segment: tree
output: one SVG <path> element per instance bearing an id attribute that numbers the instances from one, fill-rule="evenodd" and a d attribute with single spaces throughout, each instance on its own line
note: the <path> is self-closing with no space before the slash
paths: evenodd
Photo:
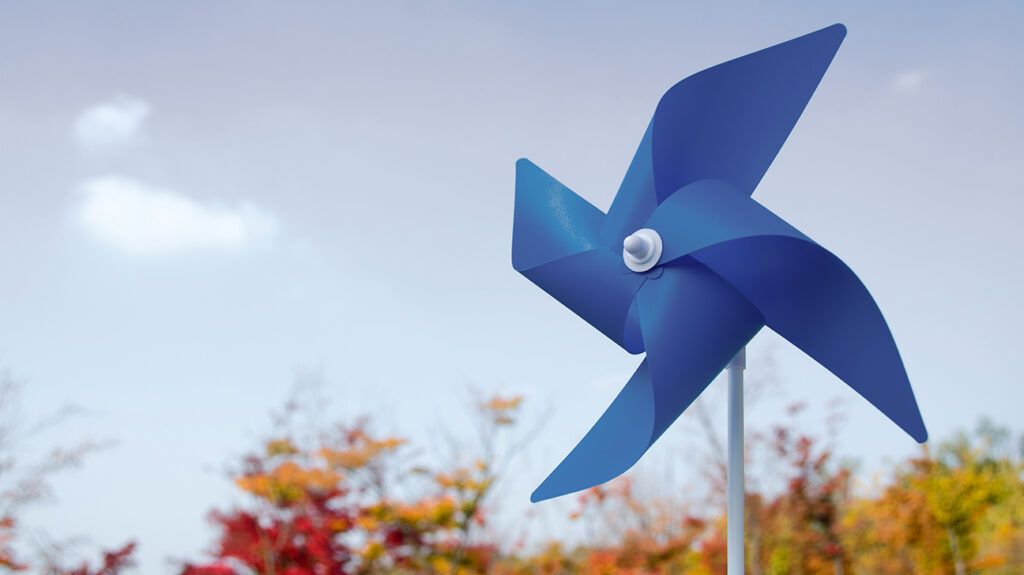
<path id="1" fill-rule="evenodd" d="M 925 575 L 967 575 L 973 573 L 1019 573 L 1024 567 L 1022 528 L 1024 524 L 1024 485 L 1020 458 L 1005 448 L 1009 435 L 1005 432 L 985 423 L 974 436 L 963 434 L 932 449 L 923 448 L 921 454 L 899 466 L 889 484 L 875 497 L 864 497 L 858 500 L 846 518 L 848 539 L 858 570 L 885 575 L 910 572 Z"/>
<path id="2" fill-rule="evenodd" d="M 40 433 L 57 425 L 76 412 L 71 408 L 63 408 L 48 418 L 26 426 L 21 425 L 17 416 L 21 398 L 21 386 L 8 370 L 0 368 L 0 571 L 19 572 L 34 568 L 49 575 L 116 575 L 133 564 L 135 543 L 130 542 L 117 549 L 104 551 L 99 566 L 93 570 L 86 561 L 70 567 L 61 560 L 68 544 L 53 542 L 38 551 L 38 556 L 34 562 L 18 556 L 14 545 L 23 535 L 18 519 L 26 508 L 53 498 L 52 479 L 55 474 L 81 466 L 87 456 L 104 445 L 84 441 L 71 446 L 54 447 L 42 456 L 31 457 L 35 450 L 24 447 Z M 43 539 L 42 534 L 33 534 L 35 539 Z M 23 456 L 26 452 L 30 454 L 27 459 Z"/>
<path id="3" fill-rule="evenodd" d="M 452 439 L 456 456 L 441 465 L 426 461 L 409 440 L 378 433 L 366 419 L 314 433 L 274 432 L 234 472 L 235 485 L 249 497 L 243 506 L 210 514 L 219 531 L 208 559 L 182 565 L 184 575 L 266 574 L 271 575 L 339 574 L 548 575 L 722 575 L 726 572 L 725 511 L 717 497 L 674 492 L 664 496 L 652 495 L 631 475 L 580 493 L 569 518 L 589 534 L 582 544 L 568 545 L 562 541 L 538 541 L 528 546 L 511 545 L 488 530 L 494 487 L 504 475 L 509 457 L 532 435 L 520 432 L 522 398 L 478 395 L 472 403 L 477 420 L 477 442 L 473 448 Z M 749 571 L 758 575 L 1009 575 L 1024 572 L 1024 487 L 1021 455 L 1010 448 L 1009 433 L 987 424 L 975 435 L 963 435 L 904 461 L 873 488 L 858 488 L 853 468 L 838 461 L 831 431 L 823 438 L 801 430 L 796 419 L 803 407 L 792 407 L 790 418 L 762 433 L 754 432 L 748 455 L 774 462 L 770 476 L 761 471 L 747 494 Z M 828 415 L 830 428 L 837 419 Z"/>
<path id="4" fill-rule="evenodd" d="M 293 437 L 274 437 L 265 441 L 260 451 L 245 458 L 234 483 L 251 498 L 245 507 L 210 514 L 220 533 L 208 561 L 184 564 L 183 575 L 221 575 L 241 570 L 270 575 L 408 573 L 481 573 L 494 566 L 496 545 L 474 541 L 473 533 L 488 522 L 485 506 L 507 452 L 497 449 L 498 440 L 513 428 L 520 410 L 522 398 L 494 396 L 476 402 L 473 409 L 480 423 L 481 453 L 471 464 L 433 471 L 404 456 L 408 442 L 402 438 L 376 435 L 367 419 L 339 427 L 304 444 Z M 413 493 L 404 497 L 395 494 L 400 491 Z"/>

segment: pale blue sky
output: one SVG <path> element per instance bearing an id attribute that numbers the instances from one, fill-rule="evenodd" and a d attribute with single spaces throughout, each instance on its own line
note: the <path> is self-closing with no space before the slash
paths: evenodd
<path id="1" fill-rule="evenodd" d="M 234 497 L 221 467 L 250 446 L 301 370 L 320 371 L 335 414 L 386 413 L 388 426 L 422 438 L 442 419 L 458 421 L 466 382 L 488 389 L 521 391 L 557 412 L 502 497 L 510 517 L 524 509 L 530 491 L 600 414 L 638 363 L 512 270 L 509 256 L 515 158 L 528 157 L 600 207 L 606 209 L 661 93 L 672 83 L 705 67 L 840 21 L 850 34 L 802 119 L 756 193 L 757 199 L 845 259 L 867 283 L 891 323 L 933 438 L 941 438 L 985 415 L 1014 424 L 1024 397 L 1015 376 L 1022 308 L 1021 166 L 1024 148 L 1022 9 L 1018 3 L 696 3 L 481 3 L 449 1 L 426 3 L 44 3 L 0 8 L 0 307 L 0 361 L 26 380 L 26 418 L 68 402 L 88 410 L 51 440 L 113 437 L 120 443 L 56 483 L 58 502 L 30 514 L 31 524 L 60 536 L 86 534 L 103 545 L 139 538 L 143 573 L 169 572 L 165 557 L 195 557 L 210 537 L 204 513 Z M 768 422 L 784 402 L 803 397 L 820 406 L 835 396 L 849 401 L 842 451 L 869 466 L 912 452 L 915 443 L 817 365 L 767 331 L 752 344 L 751 374 L 772 355 L 786 395 L 753 416 Z M 140 227 L 132 222 L 153 210 L 173 214 L 165 224 Z M 675 456 L 656 446 L 652 458 Z"/>

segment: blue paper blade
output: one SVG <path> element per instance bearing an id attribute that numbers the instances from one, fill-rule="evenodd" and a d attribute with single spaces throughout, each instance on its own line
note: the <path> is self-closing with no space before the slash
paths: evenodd
<path id="1" fill-rule="evenodd" d="M 633 466 L 664 431 L 701 392 L 724 367 L 728 361 L 762 326 L 758 312 L 739 294 L 701 264 L 667 267 L 657 279 L 648 279 L 637 296 L 639 315 L 648 352 L 647 358 L 604 414 L 580 442 L 531 496 L 532 501 L 540 501 L 588 488 L 613 479 Z"/>
<path id="2" fill-rule="evenodd" d="M 645 360 L 606 411 L 579 443 L 530 496 L 533 503 L 589 488 L 610 480 L 625 472 L 634 465 L 650 446 L 651 431 L 654 423 L 654 405 L 647 365 Z"/>
<path id="3" fill-rule="evenodd" d="M 627 341 L 625 337 L 625 323 L 635 294 L 644 278 L 628 271 L 620 255 L 609 250 L 599 239 L 599 231 L 605 214 L 526 159 L 517 161 L 515 209 L 512 254 L 513 267 L 538 286 L 621 346 L 633 353 L 642 352 L 642 343 L 633 338 Z"/>
<path id="4" fill-rule="evenodd" d="M 520 272 L 568 256 L 604 246 L 600 239 L 600 230 L 605 214 L 527 159 L 520 159 L 516 163 L 515 204 L 513 225 L 512 258 L 513 268 Z"/>
<path id="5" fill-rule="evenodd" d="M 915 439 L 923 443 L 928 436 L 895 342 L 881 313 L 865 286 L 843 262 L 749 197 L 721 181 L 707 180 L 688 185 L 663 202 L 645 225 L 659 231 L 664 243 L 663 260 L 670 261 L 690 255 L 723 278 L 758 308 L 768 326 L 793 343 L 857 391 Z"/>
<path id="6" fill-rule="evenodd" d="M 655 182 L 659 202 L 683 186 L 702 179 L 713 178 L 725 180 L 744 193 L 751 194 L 787 138 L 832 60 L 846 33 L 845 27 L 837 24 L 812 33 L 707 69 L 685 79 L 669 89 L 658 104 L 653 121 L 652 157 Z"/>
<path id="7" fill-rule="evenodd" d="M 747 195 L 722 180 L 701 180 L 684 187 L 662 202 L 643 226 L 657 231 L 663 240 L 663 250 L 660 262 L 667 263 L 685 257 L 700 249 L 737 238 L 764 235 L 780 235 L 810 241 L 807 237 Z"/>
<path id="8" fill-rule="evenodd" d="M 817 244 L 785 236 L 757 236 L 726 242 L 696 252 L 694 256 L 742 292 L 761 312 L 768 326 L 809 355 L 855 390 L 918 442 L 926 442 L 928 434 L 897 347 L 883 316 L 867 289 L 852 271 L 834 255 Z"/>
<path id="9" fill-rule="evenodd" d="M 641 327 L 646 347 L 655 407 L 655 415 L 651 443 L 655 441 L 699 395 L 736 354 L 764 326 L 760 313 L 750 302 L 721 278 L 700 264 L 694 262 L 666 267 L 661 277 L 646 283 L 637 296 Z"/>
<path id="10" fill-rule="evenodd" d="M 626 270 L 621 257 L 603 247 L 566 257 L 534 268 L 519 271 L 527 278 L 616 343 L 631 353 L 643 352 L 642 342 L 634 338 L 626 339 L 626 327 L 627 317 L 636 292 L 644 281 L 644 277 Z"/>

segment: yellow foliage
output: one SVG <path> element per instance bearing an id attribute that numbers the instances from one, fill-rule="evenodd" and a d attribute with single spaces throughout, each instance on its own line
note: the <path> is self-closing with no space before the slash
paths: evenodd
<path id="1" fill-rule="evenodd" d="M 372 532 L 377 530 L 381 522 L 376 517 L 365 515 L 357 518 L 355 521 L 356 526 L 367 532 Z"/>
<path id="2" fill-rule="evenodd" d="M 380 523 L 398 523 L 413 528 L 433 530 L 434 529 L 447 529 L 455 526 L 456 501 L 449 497 L 428 497 L 409 503 L 382 501 L 368 507 L 366 511 L 370 520 Z"/>
<path id="3" fill-rule="evenodd" d="M 494 424 L 500 426 L 512 426 L 515 422 L 514 415 L 522 403 L 523 397 L 520 395 L 511 396 L 507 397 L 498 395 L 494 395 L 480 404 L 482 411 L 489 416 Z"/>
<path id="4" fill-rule="evenodd" d="M 363 560 L 369 563 L 371 563 L 384 556 L 386 549 L 380 542 L 371 541 L 365 545 L 360 554 Z"/>
<path id="5" fill-rule="evenodd" d="M 298 454 L 300 451 L 289 439 L 285 438 L 269 440 L 265 446 L 265 452 L 268 457 L 285 456 Z"/>
<path id="6" fill-rule="evenodd" d="M 266 500 L 275 505 L 286 506 L 303 501 L 312 492 L 323 492 L 336 487 L 343 478 L 340 474 L 330 470 L 315 468 L 305 468 L 292 461 L 286 461 L 279 464 L 270 472 L 242 476 L 235 480 L 238 487 L 246 492 Z"/>
<path id="7" fill-rule="evenodd" d="M 460 468 L 446 474 L 445 472 L 437 473 L 434 477 L 435 482 L 441 487 L 445 489 L 451 489 L 463 492 L 482 492 L 487 490 L 490 486 L 493 480 L 489 477 L 478 478 L 474 476 L 473 472 L 465 468 Z"/>
<path id="8" fill-rule="evenodd" d="M 491 411 L 511 411 L 516 410 L 521 404 L 524 398 L 520 395 L 506 397 L 495 395 L 483 403 L 483 407 Z"/>
<path id="9" fill-rule="evenodd" d="M 373 461 L 387 453 L 393 452 L 406 443 L 406 440 L 399 438 L 392 438 L 376 439 L 364 434 L 354 437 L 353 446 L 341 449 L 322 447 L 317 454 L 332 467 L 353 470 L 365 467 Z"/>
<path id="10" fill-rule="evenodd" d="M 434 573 L 441 575 L 451 575 L 453 571 L 453 565 L 449 560 L 441 556 L 437 556 L 435 555 L 428 560 Z"/>

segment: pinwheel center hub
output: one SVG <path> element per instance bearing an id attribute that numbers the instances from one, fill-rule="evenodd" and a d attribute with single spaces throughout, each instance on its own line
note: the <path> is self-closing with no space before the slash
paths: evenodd
<path id="1" fill-rule="evenodd" d="M 623 244 L 623 258 L 626 265 L 630 270 L 640 273 L 648 271 L 657 265 L 662 254 L 663 244 L 660 236 L 654 229 L 642 228 L 625 238 Z"/>

